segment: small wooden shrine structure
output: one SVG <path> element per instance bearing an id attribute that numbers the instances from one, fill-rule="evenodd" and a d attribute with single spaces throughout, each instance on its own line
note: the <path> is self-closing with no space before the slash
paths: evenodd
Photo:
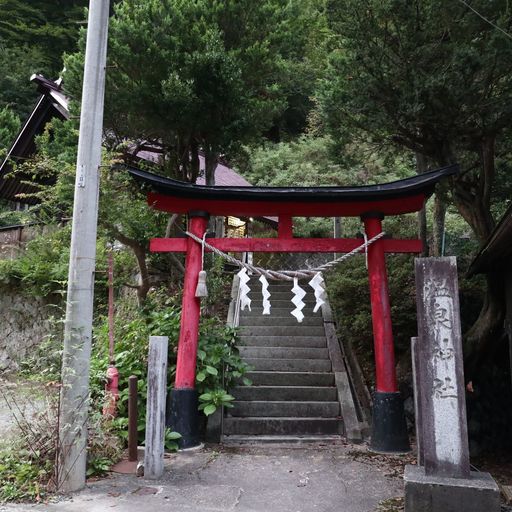
<path id="1" fill-rule="evenodd" d="M 188 231 L 202 239 L 206 231 L 209 215 L 246 217 L 275 216 L 279 218 L 277 238 L 207 238 L 210 245 L 225 252 L 300 252 L 347 253 L 361 245 L 361 238 L 328 239 L 324 238 L 293 238 L 293 217 L 361 217 L 368 240 L 382 232 L 382 220 L 386 217 L 420 211 L 440 180 L 456 173 L 459 167 L 454 165 L 405 179 L 383 184 L 353 187 L 209 187 L 181 182 L 133 168 L 129 169 L 130 174 L 148 189 L 147 200 L 150 206 L 164 212 L 188 214 Z M 376 381 L 373 410 L 372 448 L 379 451 L 402 452 L 409 449 L 402 402 L 397 385 L 392 327 L 385 257 L 385 253 L 421 253 L 422 241 L 415 239 L 395 239 L 383 237 L 368 247 L 368 268 L 374 341 Z M 186 268 L 183 293 L 181 329 L 179 338 L 175 386 L 171 394 L 171 403 L 177 423 L 172 426 L 183 435 L 182 447 L 197 445 L 197 394 L 195 390 L 196 361 L 200 312 L 200 299 L 194 296 L 202 261 L 202 247 L 198 242 L 189 238 L 159 238 L 151 240 L 150 249 L 154 252 L 186 252 Z"/>

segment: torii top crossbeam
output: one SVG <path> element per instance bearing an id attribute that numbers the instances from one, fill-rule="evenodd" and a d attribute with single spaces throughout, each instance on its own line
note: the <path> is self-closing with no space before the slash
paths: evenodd
<path id="1" fill-rule="evenodd" d="M 442 178 L 455 174 L 459 166 L 453 165 L 408 178 L 383 184 L 353 187 L 250 187 L 202 186 L 178 181 L 133 168 L 128 169 L 132 177 L 149 187 L 148 203 L 157 209 L 177 213 L 187 213 L 194 210 L 206 211 L 212 215 L 226 215 L 250 217 L 263 215 L 270 216 L 302 216 L 327 217 L 360 216 L 368 212 L 378 212 L 386 216 L 402 214 L 418 211 L 422 208 L 426 199 L 433 193 L 435 186 Z"/>

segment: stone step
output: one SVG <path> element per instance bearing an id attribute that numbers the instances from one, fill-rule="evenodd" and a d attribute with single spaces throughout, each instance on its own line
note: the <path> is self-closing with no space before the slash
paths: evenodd
<path id="1" fill-rule="evenodd" d="M 305 417 L 309 418 L 314 417 L 332 418 L 340 415 L 340 407 L 339 402 L 335 401 L 233 401 L 234 408 L 229 408 L 227 414 L 233 417 Z"/>
<path id="2" fill-rule="evenodd" d="M 281 307 L 294 309 L 296 307 L 291 300 L 292 296 L 288 298 L 278 298 L 273 296 L 269 299 L 271 307 Z M 306 304 L 304 309 L 313 310 L 316 304 L 314 297 L 306 297 L 301 300 Z M 255 297 L 251 297 L 251 309 L 254 307 L 263 307 L 261 295 Z"/>
<path id="3" fill-rule="evenodd" d="M 270 299 L 271 307 L 271 311 L 276 308 L 290 310 L 295 309 L 296 306 L 290 300 L 286 300 L 278 299 L 271 297 Z M 312 313 L 314 308 L 316 304 L 316 300 L 302 300 L 306 305 L 302 310 Z M 251 306 L 251 310 L 258 308 L 262 308 L 262 300 L 259 298 L 252 298 Z M 241 316 L 242 315 L 249 311 L 246 308 L 244 311 L 240 311 Z"/>
<path id="4" fill-rule="evenodd" d="M 342 420 L 335 418 L 285 418 L 263 417 L 248 417 L 244 418 L 236 417 L 226 417 L 224 420 L 224 434 L 229 435 L 324 435 L 343 434 L 343 425 Z"/>
<path id="5" fill-rule="evenodd" d="M 276 293 L 290 293 L 293 286 L 293 283 L 288 285 L 270 285 L 268 289 L 272 296 Z M 249 294 L 253 294 L 252 293 L 261 295 L 262 291 L 260 284 L 256 285 L 249 283 L 250 290 Z M 307 285 L 302 287 L 306 293 L 311 293 L 314 295 L 314 290 Z"/>
<path id="6" fill-rule="evenodd" d="M 240 355 L 243 359 L 256 358 L 296 359 L 329 359 L 328 348 L 292 347 L 265 347 L 243 346 L 238 347 Z"/>
<path id="7" fill-rule="evenodd" d="M 234 445 L 249 444 L 295 444 L 302 445 L 304 444 L 311 445 L 319 444 L 324 445 L 334 445 L 342 442 L 342 438 L 340 434 L 328 435 L 317 434 L 303 435 L 239 435 L 234 434 L 223 436 L 222 443 Z"/>
<path id="8" fill-rule="evenodd" d="M 291 326 L 273 326 L 264 325 L 263 320 L 259 326 L 244 326 L 240 327 L 240 334 L 243 336 L 325 336 L 324 326 L 301 326 L 300 324 Z"/>
<path id="9" fill-rule="evenodd" d="M 296 307 L 290 302 L 286 302 L 286 307 L 278 307 L 271 302 L 270 315 L 263 315 L 263 308 L 254 302 L 251 304 L 251 312 L 247 309 L 240 311 L 240 319 L 250 317 L 263 317 L 268 318 L 290 316 L 291 311 Z M 307 306 L 302 310 L 307 318 L 322 318 L 321 309 L 315 313 L 313 311 L 313 307 Z M 295 321 L 296 321 L 294 317 L 290 317 Z M 278 301 L 281 303 L 284 301 Z"/>
<path id="10" fill-rule="evenodd" d="M 238 386 L 229 391 L 238 401 L 248 401 L 252 400 L 257 401 L 300 401 L 304 402 L 311 401 L 315 402 L 326 401 L 337 401 L 337 389 L 334 387 L 310 386 L 256 386 Z"/>
<path id="11" fill-rule="evenodd" d="M 334 386 L 334 373 L 306 371 L 299 372 L 285 371 L 252 371 L 246 373 L 245 376 L 252 381 L 252 387 L 263 386 Z"/>
<path id="12" fill-rule="evenodd" d="M 327 359 L 285 359 L 257 358 L 244 358 L 244 360 L 248 365 L 252 366 L 254 370 L 261 371 L 295 372 L 331 372 L 331 361 Z"/>
<path id="13" fill-rule="evenodd" d="M 329 418 L 340 417 L 340 407 L 339 402 L 335 401 L 271 401 L 265 400 L 261 401 L 250 400 L 246 401 L 233 401 L 234 408 L 228 410 L 228 415 L 235 417 L 293 417 L 316 418 Z"/>
<path id="14" fill-rule="evenodd" d="M 244 346 L 259 347 L 306 347 L 315 348 L 313 347 L 323 348 L 327 347 L 326 338 L 323 336 L 240 336 L 240 344 Z"/>
<path id="15" fill-rule="evenodd" d="M 239 326 L 252 326 L 265 325 L 288 326 L 296 326 L 297 322 L 296 318 L 289 313 L 287 315 L 279 316 L 262 315 L 261 317 L 255 316 L 244 316 L 240 317 Z M 305 317 L 301 323 L 304 326 L 323 326 L 323 318 L 316 316 L 311 317 Z"/>

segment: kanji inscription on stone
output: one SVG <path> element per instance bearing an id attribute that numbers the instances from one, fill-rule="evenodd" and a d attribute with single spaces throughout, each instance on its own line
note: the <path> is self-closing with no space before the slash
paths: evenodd
<path id="1" fill-rule="evenodd" d="M 468 447 L 462 349 L 456 259 L 451 258 L 422 258 L 416 260 L 416 279 L 419 344 L 418 372 L 421 391 L 422 442 L 425 473 L 455 477 L 467 477 L 470 472 Z"/>

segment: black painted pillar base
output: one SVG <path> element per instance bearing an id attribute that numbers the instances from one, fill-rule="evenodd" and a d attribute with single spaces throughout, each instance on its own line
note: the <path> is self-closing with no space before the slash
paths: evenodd
<path id="1" fill-rule="evenodd" d="M 391 393 L 381 392 L 375 391 L 373 399 L 373 416 L 372 435 L 370 443 L 370 449 L 375 452 L 392 453 L 402 453 L 410 451 L 410 445 L 408 437 L 403 402 L 399 392 Z"/>
<path id="2" fill-rule="evenodd" d="M 198 392 L 194 389 L 172 389 L 168 395 L 166 419 L 166 426 L 181 434 L 182 437 L 178 440 L 179 447 L 183 449 L 200 445 L 199 434 Z"/>

